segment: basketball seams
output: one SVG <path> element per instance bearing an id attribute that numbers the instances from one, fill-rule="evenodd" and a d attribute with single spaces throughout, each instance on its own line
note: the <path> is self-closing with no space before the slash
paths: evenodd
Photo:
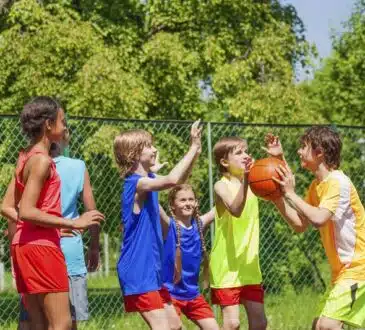
<path id="1" fill-rule="evenodd" d="M 249 184 L 253 193 L 257 196 L 267 200 L 272 200 L 273 198 L 280 197 L 281 193 L 280 186 L 271 177 L 278 177 L 278 173 L 276 172 L 276 168 L 284 162 L 270 157 L 269 158 L 261 159 L 254 163 L 249 174 L 248 181 Z"/>

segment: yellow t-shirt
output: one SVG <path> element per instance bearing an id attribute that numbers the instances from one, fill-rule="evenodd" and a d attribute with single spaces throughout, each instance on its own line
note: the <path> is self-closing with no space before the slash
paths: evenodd
<path id="1" fill-rule="evenodd" d="M 310 204 L 317 207 L 327 209 L 334 215 L 319 229 L 322 242 L 331 267 L 333 284 L 343 279 L 365 280 L 365 211 L 357 192 L 350 179 L 341 170 L 336 170 L 331 172 L 323 181 L 314 180 L 310 186 L 307 194 L 306 201 Z"/>
<path id="2" fill-rule="evenodd" d="M 258 200 L 256 196 L 248 188 L 248 193 L 245 206 L 241 216 L 237 218 L 230 214 L 223 203 L 216 203 L 215 228 L 215 234 L 214 241 L 210 257 L 210 282 L 212 288 L 231 288 L 254 284 L 260 284 L 262 281 L 262 277 L 259 264 L 259 223 Z M 239 188 L 234 186 L 227 178 L 223 177 L 221 180 L 226 183 L 232 194 L 236 195 Z"/>

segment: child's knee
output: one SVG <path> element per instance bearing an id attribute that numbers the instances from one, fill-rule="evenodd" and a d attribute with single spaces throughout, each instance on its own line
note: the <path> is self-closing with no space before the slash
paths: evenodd
<path id="1" fill-rule="evenodd" d="M 176 314 L 173 318 L 170 314 L 170 317 L 168 318 L 168 322 L 170 330 L 181 330 L 182 328 L 182 322 L 179 316 L 177 315 Z"/>
<path id="2" fill-rule="evenodd" d="M 236 330 L 240 329 L 240 320 L 235 318 L 231 318 L 231 319 L 224 320 L 224 329 Z"/>
<path id="3" fill-rule="evenodd" d="M 249 323 L 249 329 L 252 330 L 266 330 L 267 326 L 267 320 L 265 316 L 264 317 L 258 318 L 255 319 L 250 322 Z"/>
<path id="4" fill-rule="evenodd" d="M 182 323 L 180 319 L 178 320 L 177 320 L 173 322 L 172 322 L 168 325 L 170 325 L 170 330 L 181 330 L 182 328 Z"/>
<path id="5" fill-rule="evenodd" d="M 57 323 L 53 325 L 51 324 L 49 324 L 49 328 L 53 330 L 68 330 L 72 329 L 72 322 L 71 317 L 66 317 L 61 320 L 57 321 Z"/>
<path id="6" fill-rule="evenodd" d="M 325 318 L 321 318 L 317 320 L 317 322 L 316 327 L 313 329 L 320 330 L 340 330 L 342 329 L 342 325 L 341 322 L 334 320 Z"/>
<path id="7" fill-rule="evenodd" d="M 253 326 L 252 330 L 266 330 L 267 326 L 267 320 L 265 317 L 261 319 L 258 319 L 258 320 L 254 322 L 254 326 Z"/>
<path id="8" fill-rule="evenodd" d="M 174 324 L 176 325 L 170 325 L 170 330 L 182 330 L 182 325 L 180 322 L 180 325 Z"/>

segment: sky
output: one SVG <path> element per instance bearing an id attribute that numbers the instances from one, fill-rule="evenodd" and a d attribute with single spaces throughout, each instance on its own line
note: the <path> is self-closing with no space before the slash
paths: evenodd
<path id="1" fill-rule="evenodd" d="M 336 33 L 343 31 L 341 23 L 347 20 L 350 16 L 356 0 L 282 0 L 282 3 L 294 5 L 306 28 L 307 41 L 316 44 L 320 57 L 323 58 L 329 56 L 331 52 L 331 32 L 333 29 Z"/>

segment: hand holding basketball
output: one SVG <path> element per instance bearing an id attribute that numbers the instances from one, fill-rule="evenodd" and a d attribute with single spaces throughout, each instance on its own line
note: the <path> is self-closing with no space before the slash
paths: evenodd
<path id="1" fill-rule="evenodd" d="M 294 192 L 295 186 L 295 177 L 291 170 L 288 166 L 279 165 L 276 169 L 277 174 L 278 172 L 279 178 L 273 176 L 273 180 L 278 183 L 281 187 L 283 194 Z"/>
<path id="2" fill-rule="evenodd" d="M 254 159 L 250 157 L 249 159 L 248 157 L 245 163 L 245 174 L 248 174 L 250 171 L 254 163 Z"/>

